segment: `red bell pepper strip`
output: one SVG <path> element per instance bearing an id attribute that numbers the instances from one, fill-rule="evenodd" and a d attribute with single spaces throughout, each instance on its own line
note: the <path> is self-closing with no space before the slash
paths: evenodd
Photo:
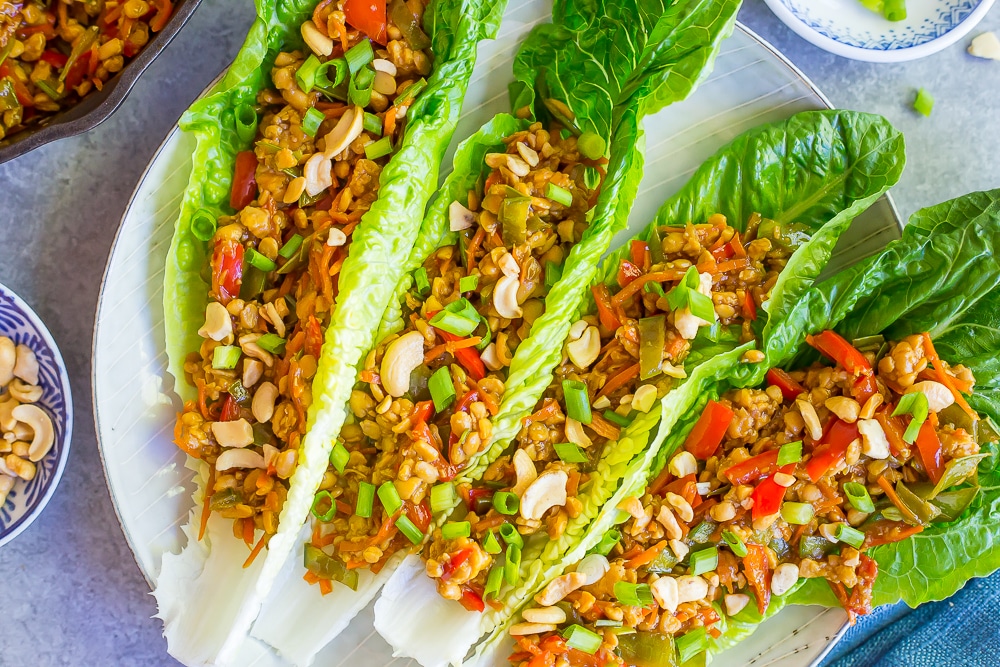
<path id="1" fill-rule="evenodd" d="M 411 416 L 414 424 L 423 423 L 427 421 L 434 413 L 433 401 L 420 401 L 414 407 L 414 411 Z"/>
<path id="2" fill-rule="evenodd" d="M 211 262 L 212 270 L 212 291 L 223 305 L 228 304 L 230 300 L 238 296 L 242 280 L 244 249 L 241 244 L 229 239 L 224 239 L 217 242 Z"/>
<path id="3" fill-rule="evenodd" d="M 408 517 L 421 532 L 426 533 L 432 520 L 432 515 L 427 499 L 419 504 L 414 504 L 410 501 L 406 501 L 405 506 L 405 511 Z"/>
<path id="4" fill-rule="evenodd" d="M 766 378 L 769 385 L 777 386 L 781 390 L 783 398 L 788 401 L 793 401 L 800 395 L 805 392 L 804 387 L 796 381 L 785 371 L 779 368 L 773 368 L 768 371 Z"/>
<path id="5" fill-rule="evenodd" d="M 722 262 L 734 256 L 735 252 L 731 244 L 727 243 L 710 251 L 716 262 Z"/>
<path id="6" fill-rule="evenodd" d="M 460 602 L 466 610 L 480 612 L 484 611 L 485 605 L 482 596 L 470 587 L 466 586 L 462 586 L 462 595 Z"/>
<path id="7" fill-rule="evenodd" d="M 697 490 L 697 482 L 696 475 L 693 473 L 673 481 L 665 485 L 663 492 L 663 496 L 668 492 L 674 493 L 684 498 L 693 507 L 696 498 L 699 498 Z M 650 492 L 659 496 L 658 492 L 654 492 L 651 487 Z"/>
<path id="8" fill-rule="evenodd" d="M 863 552 L 860 556 L 860 563 L 857 568 L 858 582 L 852 589 L 847 609 L 849 613 L 860 615 L 866 615 L 872 612 L 872 589 L 878 573 L 877 562 Z"/>
<path id="9" fill-rule="evenodd" d="M 873 372 L 870 374 L 863 374 L 857 377 L 852 386 L 851 393 L 862 407 L 873 395 L 880 392 Z"/>
<path id="10" fill-rule="evenodd" d="M 726 468 L 722 471 L 732 484 L 737 485 L 747 484 L 760 478 L 774 473 L 778 468 L 778 459 L 779 451 L 775 449 L 767 451 Z"/>
<path id="11" fill-rule="evenodd" d="M 624 287 L 636 279 L 643 275 L 643 270 L 628 260 L 621 259 L 619 267 L 617 277 L 618 284 L 622 287 Z"/>
<path id="12" fill-rule="evenodd" d="M 227 422 L 239 419 L 240 413 L 240 406 L 232 396 L 228 392 L 224 398 L 219 418 L 219 421 Z"/>
<path id="13" fill-rule="evenodd" d="M 255 173 L 258 163 L 256 156 L 253 151 L 242 151 L 237 154 L 230 198 L 230 205 L 234 210 L 239 211 L 251 204 L 257 196 L 257 186 Z"/>
<path id="14" fill-rule="evenodd" d="M 458 551 L 451 555 L 447 562 L 442 567 L 441 579 L 446 582 L 450 579 L 452 574 L 463 564 L 469 560 L 473 553 L 473 547 L 468 547 Z"/>
<path id="15" fill-rule="evenodd" d="M 592 287 L 592 291 L 598 312 L 600 323 L 608 330 L 612 332 L 616 331 L 622 324 L 614 313 L 610 293 L 606 285 L 601 284 Z"/>
<path id="16" fill-rule="evenodd" d="M 920 525 L 912 525 L 899 521 L 891 521 L 882 519 L 875 522 L 865 530 L 865 539 L 862 549 L 866 550 L 870 548 L 903 540 L 922 531 L 924 527 Z"/>
<path id="17" fill-rule="evenodd" d="M 150 19 L 149 24 L 151 31 L 155 33 L 163 29 L 173 12 L 173 8 L 171 0 L 153 0 L 152 4 L 157 8 L 156 14 Z"/>
<path id="18" fill-rule="evenodd" d="M 453 351 L 456 359 L 474 380 L 478 381 L 484 378 L 486 374 L 486 369 L 477 350 L 473 347 L 467 347 Z M 450 333 L 442 330 L 435 327 L 435 331 L 446 341 L 451 342 L 462 341 L 462 337 Z"/>
<path id="19" fill-rule="evenodd" d="M 60 70 L 65 66 L 68 61 L 68 57 L 63 53 L 51 49 L 47 49 L 41 55 L 40 60 L 47 63 L 53 67 Z"/>
<path id="20" fill-rule="evenodd" d="M 932 339 L 928 333 L 923 333 L 924 348 L 926 356 L 930 361 L 937 373 L 939 381 L 947 387 L 954 397 L 956 401 L 963 410 L 970 418 L 974 422 L 979 421 L 979 415 L 973 410 L 955 384 L 952 377 L 947 373 L 944 365 L 937 353 L 933 345 Z"/>
<path id="21" fill-rule="evenodd" d="M 892 416 L 890 408 L 882 408 L 876 412 L 875 417 L 880 424 L 887 437 L 891 452 L 893 456 L 898 456 L 903 452 L 909 449 L 903 438 L 905 431 L 905 427 L 899 417 Z"/>
<path id="22" fill-rule="evenodd" d="M 751 496 L 753 500 L 752 519 L 755 520 L 775 514 L 779 511 L 787 488 L 776 483 L 772 476 L 764 479 L 758 483 Z M 789 474 L 794 472 L 795 464 L 788 464 L 779 470 L 784 473 Z"/>
<path id="23" fill-rule="evenodd" d="M 685 449 L 699 459 L 705 460 L 712 456 L 719 447 L 728 428 L 734 417 L 733 411 L 725 405 L 710 399 L 707 406 L 685 441 Z"/>
<path id="24" fill-rule="evenodd" d="M 924 468 L 932 482 L 936 484 L 940 479 L 944 471 L 943 453 L 942 444 L 934 427 L 929 419 L 924 421 L 919 430 L 916 440 L 917 451 Z"/>
<path id="25" fill-rule="evenodd" d="M 647 270 L 648 266 L 647 262 L 649 258 L 649 252 L 647 242 L 640 240 L 633 240 L 630 245 L 630 255 L 633 266 L 634 265 L 640 269 Z"/>
<path id="26" fill-rule="evenodd" d="M 469 510 L 478 514 L 483 515 L 488 511 L 494 492 L 492 489 L 486 488 L 470 487 L 467 494 L 465 502 Z"/>
<path id="27" fill-rule="evenodd" d="M 805 464 L 805 470 L 811 480 L 815 482 L 837 464 L 845 459 L 848 447 L 852 442 L 860 437 L 858 428 L 856 424 L 850 424 L 834 418 L 822 440 L 822 444 L 815 448 L 810 458 Z"/>
<path id="28" fill-rule="evenodd" d="M 861 352 L 856 349 L 844 338 L 832 330 L 827 330 L 818 334 L 805 336 L 807 343 L 824 355 L 835 361 L 850 373 L 856 376 L 863 374 L 871 374 L 873 370 L 871 365 Z"/>
<path id="29" fill-rule="evenodd" d="M 364 33 L 372 40 L 382 45 L 387 44 L 387 13 L 385 0 L 346 0 L 344 4 L 343 9 L 347 23 Z"/>
<path id="30" fill-rule="evenodd" d="M 755 321 L 757 318 L 757 307 L 751 289 L 745 290 L 743 309 L 743 317 L 750 321 Z"/>
<path id="31" fill-rule="evenodd" d="M 766 547 L 757 544 L 747 543 L 747 555 L 742 558 L 745 573 L 748 583 L 754 593 L 760 615 L 764 614 L 769 604 L 771 592 L 771 572 Z"/>

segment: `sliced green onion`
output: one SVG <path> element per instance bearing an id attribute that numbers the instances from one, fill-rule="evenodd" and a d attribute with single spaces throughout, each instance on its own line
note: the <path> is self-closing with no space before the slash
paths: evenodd
<path id="1" fill-rule="evenodd" d="M 192 215 L 190 226 L 192 234 L 199 240 L 205 242 L 212 240 L 217 228 L 217 220 L 207 209 L 200 209 Z"/>
<path id="2" fill-rule="evenodd" d="M 428 380 L 428 386 L 434 406 L 436 412 L 442 412 L 450 406 L 456 397 L 456 391 L 448 366 L 443 366 L 433 373 Z"/>
<path id="3" fill-rule="evenodd" d="M 847 544 L 857 549 L 861 548 L 865 540 L 865 534 L 862 532 L 846 524 L 840 523 L 834 531 L 834 536 L 837 541 Z"/>
<path id="4" fill-rule="evenodd" d="M 565 629 L 562 634 L 568 647 L 592 655 L 600 648 L 603 642 L 602 636 L 578 624 L 574 624 Z"/>
<path id="5" fill-rule="evenodd" d="M 523 538 L 517 530 L 515 525 L 508 523 L 503 523 L 499 528 L 500 535 L 506 545 L 517 545 L 519 548 L 523 547 Z"/>
<path id="6" fill-rule="evenodd" d="M 600 541 L 595 547 L 591 549 L 589 553 L 598 553 L 602 555 L 607 556 L 621 540 L 622 536 L 621 532 L 616 529 L 610 529 L 604 533 Z"/>
<path id="7" fill-rule="evenodd" d="M 479 324 L 478 314 L 475 320 L 471 319 L 463 314 L 456 313 L 446 309 L 438 312 L 430 319 L 430 324 L 437 328 L 452 334 L 462 337 L 467 337 L 472 334 Z"/>
<path id="8" fill-rule="evenodd" d="M 386 135 L 377 141 L 370 143 L 365 146 L 365 154 L 368 159 L 373 160 L 386 156 L 392 152 L 392 138 Z"/>
<path id="9" fill-rule="evenodd" d="M 809 523 L 813 518 L 815 514 L 813 506 L 809 503 L 789 502 L 784 502 L 781 506 L 780 513 L 785 522 L 796 525 L 804 525 Z"/>
<path id="10" fill-rule="evenodd" d="M 779 449 L 777 463 L 778 467 L 799 462 L 802 457 L 802 440 L 783 444 Z"/>
<path id="11" fill-rule="evenodd" d="M 653 597 L 649 585 L 645 584 L 633 584 L 623 581 L 617 581 L 614 586 L 614 594 L 617 600 L 628 606 L 639 606 L 644 607 L 650 605 L 653 601 Z"/>
<path id="12" fill-rule="evenodd" d="M 863 484 L 855 482 L 849 482 L 844 484 L 843 488 L 848 500 L 854 509 L 860 512 L 871 513 L 875 511 L 874 504 L 867 489 Z"/>
<path id="13" fill-rule="evenodd" d="M 603 138 L 595 133 L 590 131 L 585 131 L 577 138 L 577 146 L 578 150 L 584 157 L 592 160 L 596 160 L 604 156 L 607 144 Z"/>
<path id="14" fill-rule="evenodd" d="M 562 267 L 558 264 L 548 260 L 545 265 L 545 276 L 544 281 L 547 288 L 551 289 L 559 280 L 562 274 Z"/>
<path id="15" fill-rule="evenodd" d="M 345 446 L 340 442 L 336 442 L 330 454 L 330 462 L 341 475 L 345 472 L 350 455 Z"/>
<path id="16" fill-rule="evenodd" d="M 284 347 L 286 342 L 284 338 L 272 333 L 265 333 L 257 339 L 256 344 L 261 348 L 273 354 L 282 354 L 284 351 Z"/>
<path id="17" fill-rule="evenodd" d="M 356 515 L 363 518 L 370 518 L 372 514 L 375 494 L 376 490 L 374 485 L 363 481 L 359 483 L 358 494 L 355 510 Z"/>
<path id="18" fill-rule="evenodd" d="M 490 344 L 492 336 L 492 332 L 487 318 L 480 317 L 480 324 L 484 327 L 485 331 L 481 337 L 481 341 L 475 346 L 476 350 L 483 351 Z"/>
<path id="19" fill-rule="evenodd" d="M 499 593 L 502 583 L 504 572 L 504 567 L 498 563 L 490 571 L 488 575 L 483 598 L 495 596 Z"/>
<path id="20" fill-rule="evenodd" d="M 507 515 L 514 515 L 518 512 L 519 506 L 519 497 L 514 493 L 502 491 L 497 491 L 493 497 L 493 506 L 500 514 Z"/>
<path id="21" fill-rule="evenodd" d="M 350 81 L 348 91 L 348 96 L 351 103 L 364 108 L 369 104 L 375 76 L 374 71 L 368 68 L 365 68 L 356 73 Z"/>
<path id="22" fill-rule="evenodd" d="M 276 270 L 277 266 L 275 262 L 253 248 L 249 248 L 246 253 L 245 258 L 248 263 L 258 269 L 266 273 Z"/>
<path id="23" fill-rule="evenodd" d="M 395 523 L 396 527 L 406 536 L 409 541 L 415 545 L 419 545 L 423 539 L 424 535 L 410 519 L 404 514 L 397 519 Z"/>
<path id="24" fill-rule="evenodd" d="M 420 267 L 414 274 L 414 280 L 416 289 L 419 295 L 423 296 L 430 292 L 430 283 L 427 271 L 425 267 Z"/>
<path id="25" fill-rule="evenodd" d="M 694 629 L 685 634 L 675 638 L 675 645 L 677 649 L 680 665 L 685 663 L 704 651 L 708 646 L 707 630 L 702 626 Z"/>
<path id="26" fill-rule="evenodd" d="M 934 104 L 934 98 L 926 89 L 920 88 L 917 93 L 916 97 L 913 104 L 913 108 L 918 112 L 926 117 L 930 116 L 932 112 Z M 905 17 L 905 7 L 903 11 Z M 889 19 L 893 21 L 897 19 Z"/>
<path id="27" fill-rule="evenodd" d="M 716 526 L 714 522 L 708 520 L 704 520 L 688 533 L 687 541 L 697 544 L 703 544 L 707 543 L 714 532 Z"/>
<path id="28" fill-rule="evenodd" d="M 692 575 L 700 575 L 715 570 L 718 566 L 719 555 L 717 546 L 690 553 L 690 567 Z"/>
<path id="29" fill-rule="evenodd" d="M 483 541 L 483 548 L 488 554 L 495 555 L 502 552 L 502 548 L 496 536 L 495 532 L 491 529 L 487 534 Z"/>
<path id="30" fill-rule="evenodd" d="M 545 197 L 563 206 L 568 207 L 572 205 L 573 201 L 573 197 L 572 192 L 551 182 L 547 185 Z"/>
<path id="31" fill-rule="evenodd" d="M 213 369 L 222 370 L 230 370 L 235 368 L 240 358 L 242 351 L 239 346 L 230 346 L 219 346 L 213 349 L 213 360 L 212 365 Z"/>
<path id="32" fill-rule="evenodd" d="M 378 487 L 377 494 L 384 508 L 389 515 L 393 514 L 402 507 L 403 503 L 394 485 L 391 481 L 387 481 Z"/>
<path id="33" fill-rule="evenodd" d="M 317 493 L 312 504 L 311 509 L 312 515 L 321 521 L 328 522 L 332 520 L 336 513 L 337 509 L 336 504 L 329 491 L 324 490 Z M 329 505 L 325 512 L 321 509 L 324 503 L 328 503 Z"/>
<path id="34" fill-rule="evenodd" d="M 666 296 L 666 295 L 660 283 L 651 280 L 645 283 L 644 288 L 644 292 L 649 293 L 656 294 L 657 296 L 662 298 Z"/>
<path id="35" fill-rule="evenodd" d="M 459 280 L 459 291 L 463 293 L 472 291 L 476 289 L 478 285 L 479 279 L 479 275 L 470 275 L 464 276 Z"/>
<path id="36" fill-rule="evenodd" d="M 248 144 L 252 142 L 255 137 L 258 121 L 256 112 L 252 105 L 244 103 L 238 106 L 235 112 L 234 116 L 237 135 L 243 144 Z"/>
<path id="37" fill-rule="evenodd" d="M 688 299 L 688 306 L 692 315 L 706 321 L 711 322 L 715 321 L 715 311 L 713 302 L 711 298 L 695 290 L 689 290 Z"/>
<path id="38" fill-rule="evenodd" d="M 423 78 L 421 78 L 400 92 L 393 104 L 396 106 L 402 106 L 408 103 L 421 93 L 427 85 L 427 81 Z"/>
<path id="39" fill-rule="evenodd" d="M 381 136 L 383 132 L 383 124 L 381 119 L 376 115 L 371 113 L 365 112 L 363 116 L 363 129 L 368 132 L 375 135 Z"/>
<path id="40" fill-rule="evenodd" d="M 321 125 L 325 119 L 325 115 L 317 109 L 310 107 L 302 117 L 301 128 L 304 133 L 311 137 L 315 137 Z"/>
<path id="41" fill-rule="evenodd" d="M 471 523 L 468 521 L 463 521 L 461 522 L 449 522 L 442 526 L 442 537 L 447 540 L 457 539 L 463 537 L 469 537 L 471 534 Z"/>
<path id="42" fill-rule="evenodd" d="M 433 513 L 437 513 L 451 510 L 456 503 L 457 498 L 455 488 L 453 482 L 446 482 L 435 485 L 431 488 L 430 497 L 430 505 Z"/>
<path id="43" fill-rule="evenodd" d="M 374 60 L 374 53 L 371 44 L 367 39 L 364 39 L 344 53 L 344 57 L 346 60 L 351 74 L 355 74 L 363 67 Z"/>
<path id="44" fill-rule="evenodd" d="M 905 4 L 905 0 L 885 0 L 882 9 L 883 16 L 890 21 L 901 21 L 907 19 L 907 12 Z"/>
<path id="45" fill-rule="evenodd" d="M 281 248 L 278 253 L 282 257 L 286 259 L 291 259 L 299 249 L 303 242 L 303 237 L 297 233 L 294 233 L 289 239 Z"/>
<path id="46" fill-rule="evenodd" d="M 592 414 L 586 386 L 582 381 L 570 380 L 564 380 L 562 383 L 564 394 L 567 415 L 583 424 L 590 424 L 592 420 Z"/>
<path id="47" fill-rule="evenodd" d="M 249 393 L 240 380 L 236 380 L 228 387 L 227 391 L 237 403 L 244 403 L 250 399 Z"/>
<path id="48" fill-rule="evenodd" d="M 46 80 L 39 80 L 34 82 L 35 86 L 39 89 L 54 101 L 60 100 L 64 95 L 59 93 L 55 87 Z"/>
<path id="49" fill-rule="evenodd" d="M 315 87 L 316 76 L 322 64 L 315 55 L 310 55 L 297 70 L 295 74 L 296 80 L 299 87 L 303 92 L 308 93 Z"/>
<path id="50" fill-rule="evenodd" d="M 607 409 L 603 413 L 604 418 L 624 428 L 629 426 L 633 423 L 633 418 L 621 415 L 611 409 Z"/>
<path id="51" fill-rule="evenodd" d="M 585 463 L 589 461 L 588 457 L 581 447 L 572 443 L 558 443 L 553 445 L 557 454 L 562 461 L 568 463 Z"/>
<path id="52" fill-rule="evenodd" d="M 730 530 L 727 530 L 722 532 L 722 538 L 733 554 L 740 558 L 744 557 L 748 554 L 748 550 L 742 538 L 736 533 Z"/>
<path id="53" fill-rule="evenodd" d="M 623 622 L 609 619 L 599 619 L 594 622 L 594 627 L 606 627 L 619 628 L 623 626 Z"/>
<path id="54" fill-rule="evenodd" d="M 921 427 L 926 420 L 929 412 L 929 405 L 925 394 L 919 391 L 908 394 L 904 394 L 901 398 L 895 410 L 893 411 L 892 416 L 897 416 L 905 414 L 911 415 L 911 420 L 904 433 L 903 438 L 906 443 L 910 444 L 914 443 Z"/>
<path id="55" fill-rule="evenodd" d="M 511 544 L 507 546 L 506 557 L 504 565 L 504 579 L 511 585 L 515 585 L 519 579 L 519 569 L 521 561 L 521 548 L 515 544 Z"/>

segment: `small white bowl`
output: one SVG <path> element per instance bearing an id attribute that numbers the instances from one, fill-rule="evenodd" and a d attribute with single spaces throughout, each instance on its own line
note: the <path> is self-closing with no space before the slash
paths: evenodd
<path id="1" fill-rule="evenodd" d="M 48 330 L 31 308 L 13 292 L 0 284 L 0 334 L 8 337 L 18 344 L 25 344 L 35 352 L 39 366 L 39 384 L 44 391 L 38 405 L 52 417 L 55 434 L 53 447 L 37 464 L 36 476 L 29 482 L 17 480 L 0 510 L 0 547 L 12 540 L 34 521 L 50 500 L 62 476 L 70 448 L 73 416 L 70 383 L 63 359 Z"/>
<path id="2" fill-rule="evenodd" d="M 985 16 L 995 0 L 906 0 L 907 18 L 903 21 L 891 22 L 864 7 L 859 0 L 764 0 L 776 16 L 801 37 L 826 51 L 851 59 L 874 62 L 900 62 L 928 56 L 950 46 L 963 37 Z"/>

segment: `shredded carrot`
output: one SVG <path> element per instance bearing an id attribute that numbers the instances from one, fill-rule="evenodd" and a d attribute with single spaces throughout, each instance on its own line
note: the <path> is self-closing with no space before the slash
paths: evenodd
<path id="1" fill-rule="evenodd" d="M 696 265 L 697 270 L 702 273 L 718 274 L 747 268 L 750 263 L 748 258 L 744 257 L 714 264 L 706 263 Z"/>
<path id="2" fill-rule="evenodd" d="M 490 394 L 484 391 L 480 390 L 479 395 L 479 400 L 484 403 L 489 413 L 494 416 L 499 412 L 499 406 Z"/>
<path id="3" fill-rule="evenodd" d="M 248 568 L 254 561 L 267 542 L 267 533 L 265 532 L 255 546 L 246 560 L 243 565 L 244 569 Z"/>
<path id="4" fill-rule="evenodd" d="M 482 336 L 475 336 L 463 339 L 456 341 L 450 341 L 433 347 L 425 354 L 424 363 L 429 363 L 443 353 L 452 353 L 458 350 L 476 346 L 482 341 Z"/>
<path id="5" fill-rule="evenodd" d="M 124 41 L 127 41 L 133 30 L 136 20 L 131 18 L 126 17 L 122 22 L 120 27 L 119 34 L 120 38 Z"/>
<path id="6" fill-rule="evenodd" d="M 975 422 L 979 420 L 979 415 L 973 410 L 964 397 L 954 384 L 953 379 L 946 371 L 944 364 L 936 352 L 929 334 L 925 332 L 922 334 L 925 345 L 927 355 L 930 359 L 938 375 L 940 382 L 946 386 L 953 395 L 956 401 L 971 419 Z"/>
<path id="7" fill-rule="evenodd" d="M 893 488 L 891 484 L 884 476 L 880 476 L 877 481 L 878 485 L 882 488 L 888 498 L 900 511 L 903 515 L 909 518 L 913 521 L 919 523 L 918 519 L 912 512 L 901 500 Z"/>
<path id="8" fill-rule="evenodd" d="M 350 46 L 346 27 L 343 22 L 335 20 L 332 13 L 331 14 L 328 25 L 332 25 L 337 31 L 341 44 L 342 48 L 345 53 L 349 50 Z"/>
<path id="9" fill-rule="evenodd" d="M 475 266 L 475 255 L 481 245 L 485 239 L 486 233 L 484 228 L 480 227 L 469 243 L 467 250 L 467 269 L 470 273 Z"/>
<path id="10" fill-rule="evenodd" d="M 198 404 L 202 417 L 207 420 L 212 420 L 206 400 L 207 400 L 206 384 L 204 380 L 198 377 L 195 382 L 198 392 Z"/>
<path id="11" fill-rule="evenodd" d="M 153 4 L 157 7 L 157 12 L 149 22 L 150 30 L 155 33 L 163 29 L 168 21 L 173 11 L 173 6 L 171 0 L 154 0 Z"/>
<path id="12" fill-rule="evenodd" d="M 321 580 L 316 574 L 311 571 L 307 571 L 303 576 L 303 580 L 304 580 L 311 585 L 316 584 Z"/>
<path id="13" fill-rule="evenodd" d="M 613 423 L 597 413 L 592 413 L 590 427 L 594 431 L 599 435 L 609 440 L 615 441 L 619 438 L 621 429 L 618 425 Z"/>
<path id="14" fill-rule="evenodd" d="M 312 16 L 313 23 L 318 26 L 323 24 L 323 17 L 322 13 L 334 0 L 321 0 L 314 9 Z"/>
<path id="15" fill-rule="evenodd" d="M 320 591 L 323 596 L 330 594 L 333 590 L 333 586 L 331 581 L 327 579 L 320 579 L 318 583 Z"/>
<path id="16" fill-rule="evenodd" d="M 543 402 L 543 407 L 533 413 L 522 419 L 522 424 L 526 425 L 531 422 L 536 422 L 545 421 L 553 417 L 560 415 L 561 411 L 556 400 L 549 398 Z"/>
<path id="17" fill-rule="evenodd" d="M 208 520 L 211 512 L 210 503 L 214 487 L 216 471 L 213 465 L 210 469 L 208 482 L 204 490 L 203 506 L 199 530 L 198 541 L 201 541 L 206 533 Z"/>
<path id="18" fill-rule="evenodd" d="M 287 343 L 285 347 L 286 357 L 290 358 L 296 355 L 304 346 L 306 335 L 305 331 L 301 330 L 295 333 Z"/>
<path id="19" fill-rule="evenodd" d="M 122 3 L 107 12 L 104 17 L 104 23 L 109 26 L 117 22 L 122 13 L 122 8 L 125 3 Z"/>
<path id="20" fill-rule="evenodd" d="M 596 398 L 610 394 L 631 380 L 639 375 L 641 364 L 637 363 L 626 368 L 610 379 L 598 393 Z"/>
<path id="21" fill-rule="evenodd" d="M 395 129 L 396 121 L 396 107 L 392 105 L 386 112 L 383 122 L 383 136 L 392 136 Z"/>
<path id="22" fill-rule="evenodd" d="M 244 518 L 242 521 L 242 527 L 243 539 L 248 547 L 252 548 L 254 544 L 254 536 L 255 526 L 252 518 Z"/>
<path id="23" fill-rule="evenodd" d="M 654 496 L 659 495 L 661 490 L 670 482 L 673 476 L 665 466 L 654 480 L 649 486 L 648 493 Z"/>
<path id="24" fill-rule="evenodd" d="M 645 565 L 655 560 L 659 554 L 667 546 L 667 541 L 663 540 L 628 560 L 624 565 L 626 569 L 636 569 L 641 566 Z"/>
<path id="25" fill-rule="evenodd" d="M 678 281 L 684 278 L 684 272 L 676 270 L 665 271 L 649 273 L 639 277 L 632 281 L 614 296 L 612 298 L 612 305 L 620 307 L 626 301 L 641 290 L 647 282 L 657 282 Z"/>

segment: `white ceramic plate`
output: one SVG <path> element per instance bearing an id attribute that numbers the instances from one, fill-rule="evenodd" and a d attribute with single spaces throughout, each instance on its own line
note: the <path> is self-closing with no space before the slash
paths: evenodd
<path id="1" fill-rule="evenodd" d="M 872 62 L 900 62 L 925 57 L 948 47 L 966 35 L 988 12 L 995 0 L 906 0 L 907 17 L 901 21 L 890 21 L 864 7 L 859 0 L 764 0 L 770 9 L 789 27 L 800 36 L 820 48 L 843 57 Z"/>
<path id="2" fill-rule="evenodd" d="M 152 585 L 158 577 L 162 553 L 179 551 L 184 539 L 180 528 L 191 505 L 192 473 L 184 467 L 184 456 L 171 442 L 172 427 L 181 402 L 171 391 L 173 381 L 167 373 L 163 335 L 162 282 L 164 260 L 190 167 L 193 139 L 175 129 L 167 138 L 140 181 L 124 217 L 108 263 L 97 312 L 93 354 L 94 416 L 108 485 L 125 534 L 141 570 Z M 752 126 L 785 118 L 799 111 L 830 107 L 829 103 L 801 73 L 771 47 L 741 26 L 723 48 L 711 78 L 687 101 L 669 108 L 647 120 L 647 169 L 630 220 L 635 229 L 644 227 L 663 201 L 684 183 L 693 170 L 719 147 Z M 478 68 L 465 102 L 466 112 L 455 137 L 466 136 L 497 112 L 505 109 L 513 44 L 533 25 L 549 17 L 548 1 L 511 2 L 498 41 L 481 45 Z M 755 664 L 789 667 L 812 663 L 844 626 L 844 614 L 806 609 L 791 615 L 781 614 L 758 635 L 762 643 L 746 642 L 728 664 L 746 664 L 745 656 L 762 655 Z M 369 608 L 318 658 L 317 665 L 394 665 L 401 667 L 372 628 Z M 841 241 L 837 263 L 842 264 L 873 253 L 900 234 L 891 201 L 884 199 L 858 220 Z M 778 648 L 765 656 L 763 650 L 770 645 Z M 784 654 L 795 658 L 772 660 Z"/>

